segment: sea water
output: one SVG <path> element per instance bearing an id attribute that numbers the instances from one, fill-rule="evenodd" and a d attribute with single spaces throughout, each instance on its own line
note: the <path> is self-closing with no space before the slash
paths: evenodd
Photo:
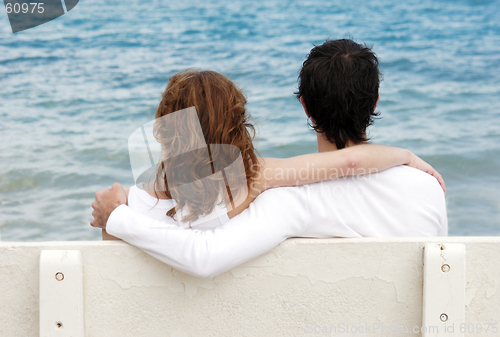
<path id="1" fill-rule="evenodd" d="M 407 148 L 426 160 L 442 174 L 447 184 L 447 202 L 450 235 L 499 235 L 500 228 L 500 2 L 483 0 L 357 1 L 201 1 L 104 1 L 82 0 L 71 12 L 43 25 L 13 35 L 5 11 L 0 11 L 0 237 L 7 241 L 91 240 L 100 238 L 100 231 L 89 226 L 95 192 L 117 182 L 127 186 L 133 184 L 127 146 L 128 136 L 141 125 L 150 121 L 170 76 L 188 67 L 216 70 L 228 76 L 242 87 L 249 101 L 248 108 L 258 126 L 256 145 L 262 156 L 286 157 L 316 151 L 315 133 L 308 129 L 306 117 L 293 93 L 297 88 L 297 73 L 313 44 L 321 44 L 325 39 L 350 38 L 370 45 L 380 58 L 383 76 L 378 109 L 382 116 L 368 129 L 372 142 Z"/>

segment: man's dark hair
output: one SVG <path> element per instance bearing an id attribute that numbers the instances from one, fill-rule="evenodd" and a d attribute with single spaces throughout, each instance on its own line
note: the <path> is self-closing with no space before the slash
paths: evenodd
<path id="1" fill-rule="evenodd" d="M 361 45 L 349 39 L 329 40 L 319 46 L 315 46 L 303 63 L 299 76 L 299 87 L 296 93 L 297 98 L 303 97 L 307 112 L 315 124 L 314 129 L 318 132 L 323 133 L 330 142 L 334 143 L 338 149 L 344 148 L 349 139 L 356 144 L 367 140 L 366 135 L 366 128 L 373 123 L 374 117 L 380 115 L 374 111 L 376 106 L 381 75 L 378 69 L 378 59 L 372 50 L 365 45 Z"/>

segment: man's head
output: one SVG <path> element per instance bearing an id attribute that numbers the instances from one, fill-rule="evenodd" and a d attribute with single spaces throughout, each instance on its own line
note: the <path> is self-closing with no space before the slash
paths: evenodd
<path id="1" fill-rule="evenodd" d="M 356 144 L 366 140 L 366 128 L 373 123 L 373 118 L 378 115 L 375 110 L 379 95 L 378 92 L 381 74 L 378 69 L 378 59 L 371 49 L 347 39 L 328 40 L 321 45 L 313 48 L 304 63 L 299 75 L 299 89 L 296 95 L 301 101 L 307 114 L 312 119 L 314 129 L 323 135 L 339 149 L 344 148 L 349 140 Z"/>

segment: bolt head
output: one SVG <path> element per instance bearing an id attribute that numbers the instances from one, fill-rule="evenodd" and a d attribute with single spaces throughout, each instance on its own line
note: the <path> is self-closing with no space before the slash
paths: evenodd
<path id="1" fill-rule="evenodd" d="M 55 274 L 55 277 L 57 281 L 62 281 L 64 278 L 64 274 L 60 272 L 59 272 Z"/>
<path id="2" fill-rule="evenodd" d="M 441 268 L 441 270 L 445 273 L 449 272 L 451 268 L 448 264 L 443 264 Z"/>

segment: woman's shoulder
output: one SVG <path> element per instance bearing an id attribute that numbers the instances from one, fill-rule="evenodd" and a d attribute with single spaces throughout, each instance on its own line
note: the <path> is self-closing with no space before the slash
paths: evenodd
<path id="1" fill-rule="evenodd" d="M 170 209 L 170 208 L 174 207 L 174 201 L 171 199 L 160 199 L 155 197 L 148 191 L 146 187 L 142 184 L 143 185 L 134 185 L 129 188 L 128 195 L 129 206 L 133 207 L 137 204 L 143 204 L 149 207 L 166 208 Z"/>
<path id="2" fill-rule="evenodd" d="M 152 218 L 172 224 L 175 224 L 186 228 L 190 226 L 186 223 L 183 223 L 173 219 L 165 214 L 177 203 L 171 199 L 159 199 L 154 197 L 147 191 L 147 187 L 140 185 L 134 185 L 129 188 L 128 195 L 128 206 L 136 211 Z M 201 229 L 212 229 L 220 226 L 229 220 L 227 213 L 227 209 L 222 205 L 216 204 L 211 213 L 204 215 L 192 223 L 192 228 Z M 183 209 L 174 216 L 177 219 L 182 218 L 182 213 L 187 214 L 189 213 L 187 209 Z"/>

